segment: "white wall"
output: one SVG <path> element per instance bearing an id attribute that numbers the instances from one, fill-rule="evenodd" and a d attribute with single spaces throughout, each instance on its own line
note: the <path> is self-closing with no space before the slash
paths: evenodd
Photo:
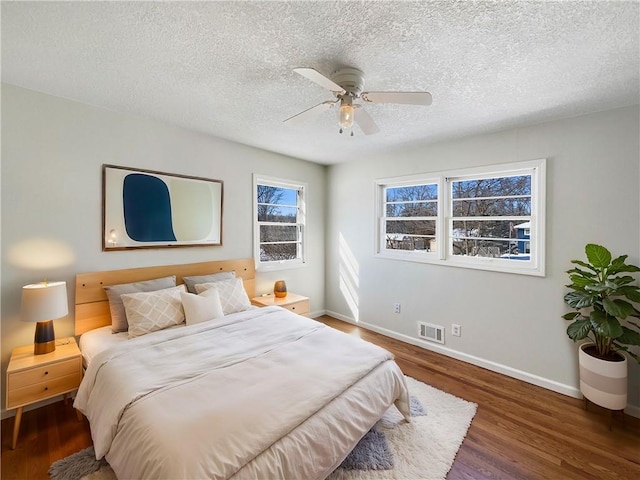
<path id="1" fill-rule="evenodd" d="M 326 302 L 328 313 L 343 319 L 361 322 L 370 328 L 417 343 L 416 321 L 421 320 L 446 326 L 446 344 L 443 348 L 422 341 L 423 346 L 494 369 L 567 394 L 577 394 L 578 376 L 576 347 L 565 334 L 567 322 L 559 317 L 568 310 L 563 302 L 570 259 L 584 259 L 584 244 L 589 243 L 605 244 L 615 255 L 628 254 L 631 263 L 640 264 L 640 188 L 639 108 L 635 106 L 571 119 L 394 152 L 330 167 L 328 177 Z M 547 158 L 546 278 L 535 277 L 374 258 L 374 179 L 380 178 L 535 159 Z M 640 367 L 630 361 L 629 410 L 640 414 Z M 462 337 L 449 335 L 452 322 L 462 325 Z M 402 313 L 393 314 L 394 302 L 402 303 Z"/>
<path id="2" fill-rule="evenodd" d="M 75 274 L 79 272 L 252 257 L 252 174 L 256 173 L 306 182 L 308 186 L 308 267 L 257 275 L 256 294 L 271 291 L 274 279 L 285 278 L 289 290 L 309 296 L 312 313 L 324 311 L 325 167 L 315 164 L 255 149 L 146 119 L 114 112 L 3 84 L 2 89 L 2 194 L 1 349 L 3 380 L 12 347 L 33 343 L 34 324 L 22 323 L 19 319 L 21 286 L 46 279 L 67 281 L 71 313 L 73 309 Z M 101 221 L 102 189 L 101 166 L 106 163 L 224 180 L 223 246 L 107 252 L 101 252 L 102 225 Z M 67 319 L 55 321 L 56 337 L 73 335 L 73 320 L 73 313 Z M 29 241 L 43 238 L 47 247 L 60 246 L 52 253 L 28 250 Z M 25 260 L 37 264 L 68 257 L 65 265 L 54 268 L 24 267 Z M 28 249 L 27 259 L 15 254 Z"/>

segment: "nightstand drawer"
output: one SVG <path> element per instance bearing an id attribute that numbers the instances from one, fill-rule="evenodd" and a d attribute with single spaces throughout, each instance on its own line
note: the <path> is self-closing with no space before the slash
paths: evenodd
<path id="1" fill-rule="evenodd" d="M 282 305 L 283 309 L 284 308 L 300 315 L 305 315 L 309 314 L 310 309 L 308 300 L 303 300 L 303 301 Z"/>
<path id="2" fill-rule="evenodd" d="M 29 385 L 22 388 L 16 388 L 8 390 L 7 401 L 7 408 L 14 408 L 17 406 L 28 404 L 45 399 L 74 390 L 78 387 L 81 381 L 81 372 L 77 371 L 72 374 Z"/>
<path id="3" fill-rule="evenodd" d="M 61 361 L 38 367 L 33 368 L 26 370 L 10 373 L 8 377 L 8 389 L 11 390 L 19 389 L 37 383 L 48 381 L 76 373 L 81 372 L 81 358 L 68 359 L 70 360 Z"/>

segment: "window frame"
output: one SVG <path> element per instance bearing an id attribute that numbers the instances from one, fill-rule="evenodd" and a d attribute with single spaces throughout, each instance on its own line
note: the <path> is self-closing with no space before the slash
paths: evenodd
<path id="1" fill-rule="evenodd" d="M 442 245 L 440 236 L 442 232 L 438 220 L 443 215 L 443 207 L 440 197 L 442 186 L 440 178 L 436 176 L 416 175 L 412 175 L 394 179 L 393 183 L 385 184 L 387 179 L 383 179 L 376 181 L 377 189 L 377 210 L 376 214 L 377 222 L 377 240 L 376 251 L 378 255 L 401 260 L 411 260 L 404 257 L 411 254 L 411 257 L 420 256 L 427 258 L 432 258 L 439 257 L 439 247 L 437 252 L 421 251 L 410 251 L 395 249 L 386 249 L 386 231 L 385 226 L 387 217 L 386 214 L 386 206 L 387 202 L 385 193 L 387 188 L 392 188 L 435 184 L 437 187 L 437 213 L 435 218 L 436 226 L 436 232 L 435 237 L 437 245 Z M 425 261 L 416 258 L 410 261 Z"/>
<path id="2" fill-rule="evenodd" d="M 253 217 L 254 233 L 253 240 L 254 260 L 257 271 L 271 271 L 302 267 L 306 265 L 307 236 L 306 229 L 306 200 L 308 192 L 308 183 L 255 174 L 253 176 Z M 258 216 L 258 185 L 263 185 L 272 187 L 288 189 L 297 191 L 297 214 L 295 223 L 288 223 L 282 222 L 282 225 L 291 226 L 297 226 L 297 240 L 284 243 L 296 243 L 300 245 L 298 257 L 294 259 L 284 260 L 262 261 L 260 255 L 260 229 L 261 225 L 272 225 L 281 223 L 279 222 L 267 222 L 259 221 Z"/>
<path id="3" fill-rule="evenodd" d="M 454 170 L 397 177 L 382 178 L 375 181 L 376 222 L 375 257 L 405 261 L 436 264 L 483 270 L 539 276 L 545 276 L 546 161 L 543 159 Z M 454 181 L 506 177 L 520 175 L 531 175 L 531 212 L 525 221 L 531 221 L 529 244 L 531 252 L 529 261 L 486 257 L 470 257 L 453 254 L 453 242 L 451 233 L 453 229 L 453 209 L 452 186 Z M 436 252 L 412 251 L 386 248 L 386 202 L 385 193 L 387 188 L 434 183 L 438 185 L 438 204 L 436 224 Z"/>

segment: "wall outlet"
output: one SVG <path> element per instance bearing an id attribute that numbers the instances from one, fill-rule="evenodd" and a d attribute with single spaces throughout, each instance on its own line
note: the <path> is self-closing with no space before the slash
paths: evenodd
<path id="1" fill-rule="evenodd" d="M 451 326 L 452 334 L 453 336 L 457 336 L 460 337 L 461 335 L 461 326 L 457 324 L 452 324 Z"/>
<path id="2" fill-rule="evenodd" d="M 399 303 L 394 303 L 394 313 L 400 314 L 399 313 L 401 312 L 401 304 Z"/>

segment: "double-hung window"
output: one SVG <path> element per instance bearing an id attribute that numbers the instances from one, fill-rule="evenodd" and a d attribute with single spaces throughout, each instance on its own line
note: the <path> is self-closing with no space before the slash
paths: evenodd
<path id="1" fill-rule="evenodd" d="M 399 250 L 420 253 L 437 252 L 438 187 L 438 182 L 420 179 L 416 181 L 408 180 L 404 183 L 385 186 L 383 194 L 383 208 L 384 214 L 381 227 L 383 234 L 381 238 L 384 250 Z"/>
<path id="2" fill-rule="evenodd" d="M 397 178 L 377 180 L 378 228 L 376 251 L 378 256 L 404 260 L 534 275 L 544 275 L 544 251 L 545 159 L 534 161 Z"/>
<path id="3" fill-rule="evenodd" d="M 258 269 L 281 269 L 304 264 L 305 238 L 305 197 L 306 185 L 302 183 L 254 175 L 254 256 Z"/>

